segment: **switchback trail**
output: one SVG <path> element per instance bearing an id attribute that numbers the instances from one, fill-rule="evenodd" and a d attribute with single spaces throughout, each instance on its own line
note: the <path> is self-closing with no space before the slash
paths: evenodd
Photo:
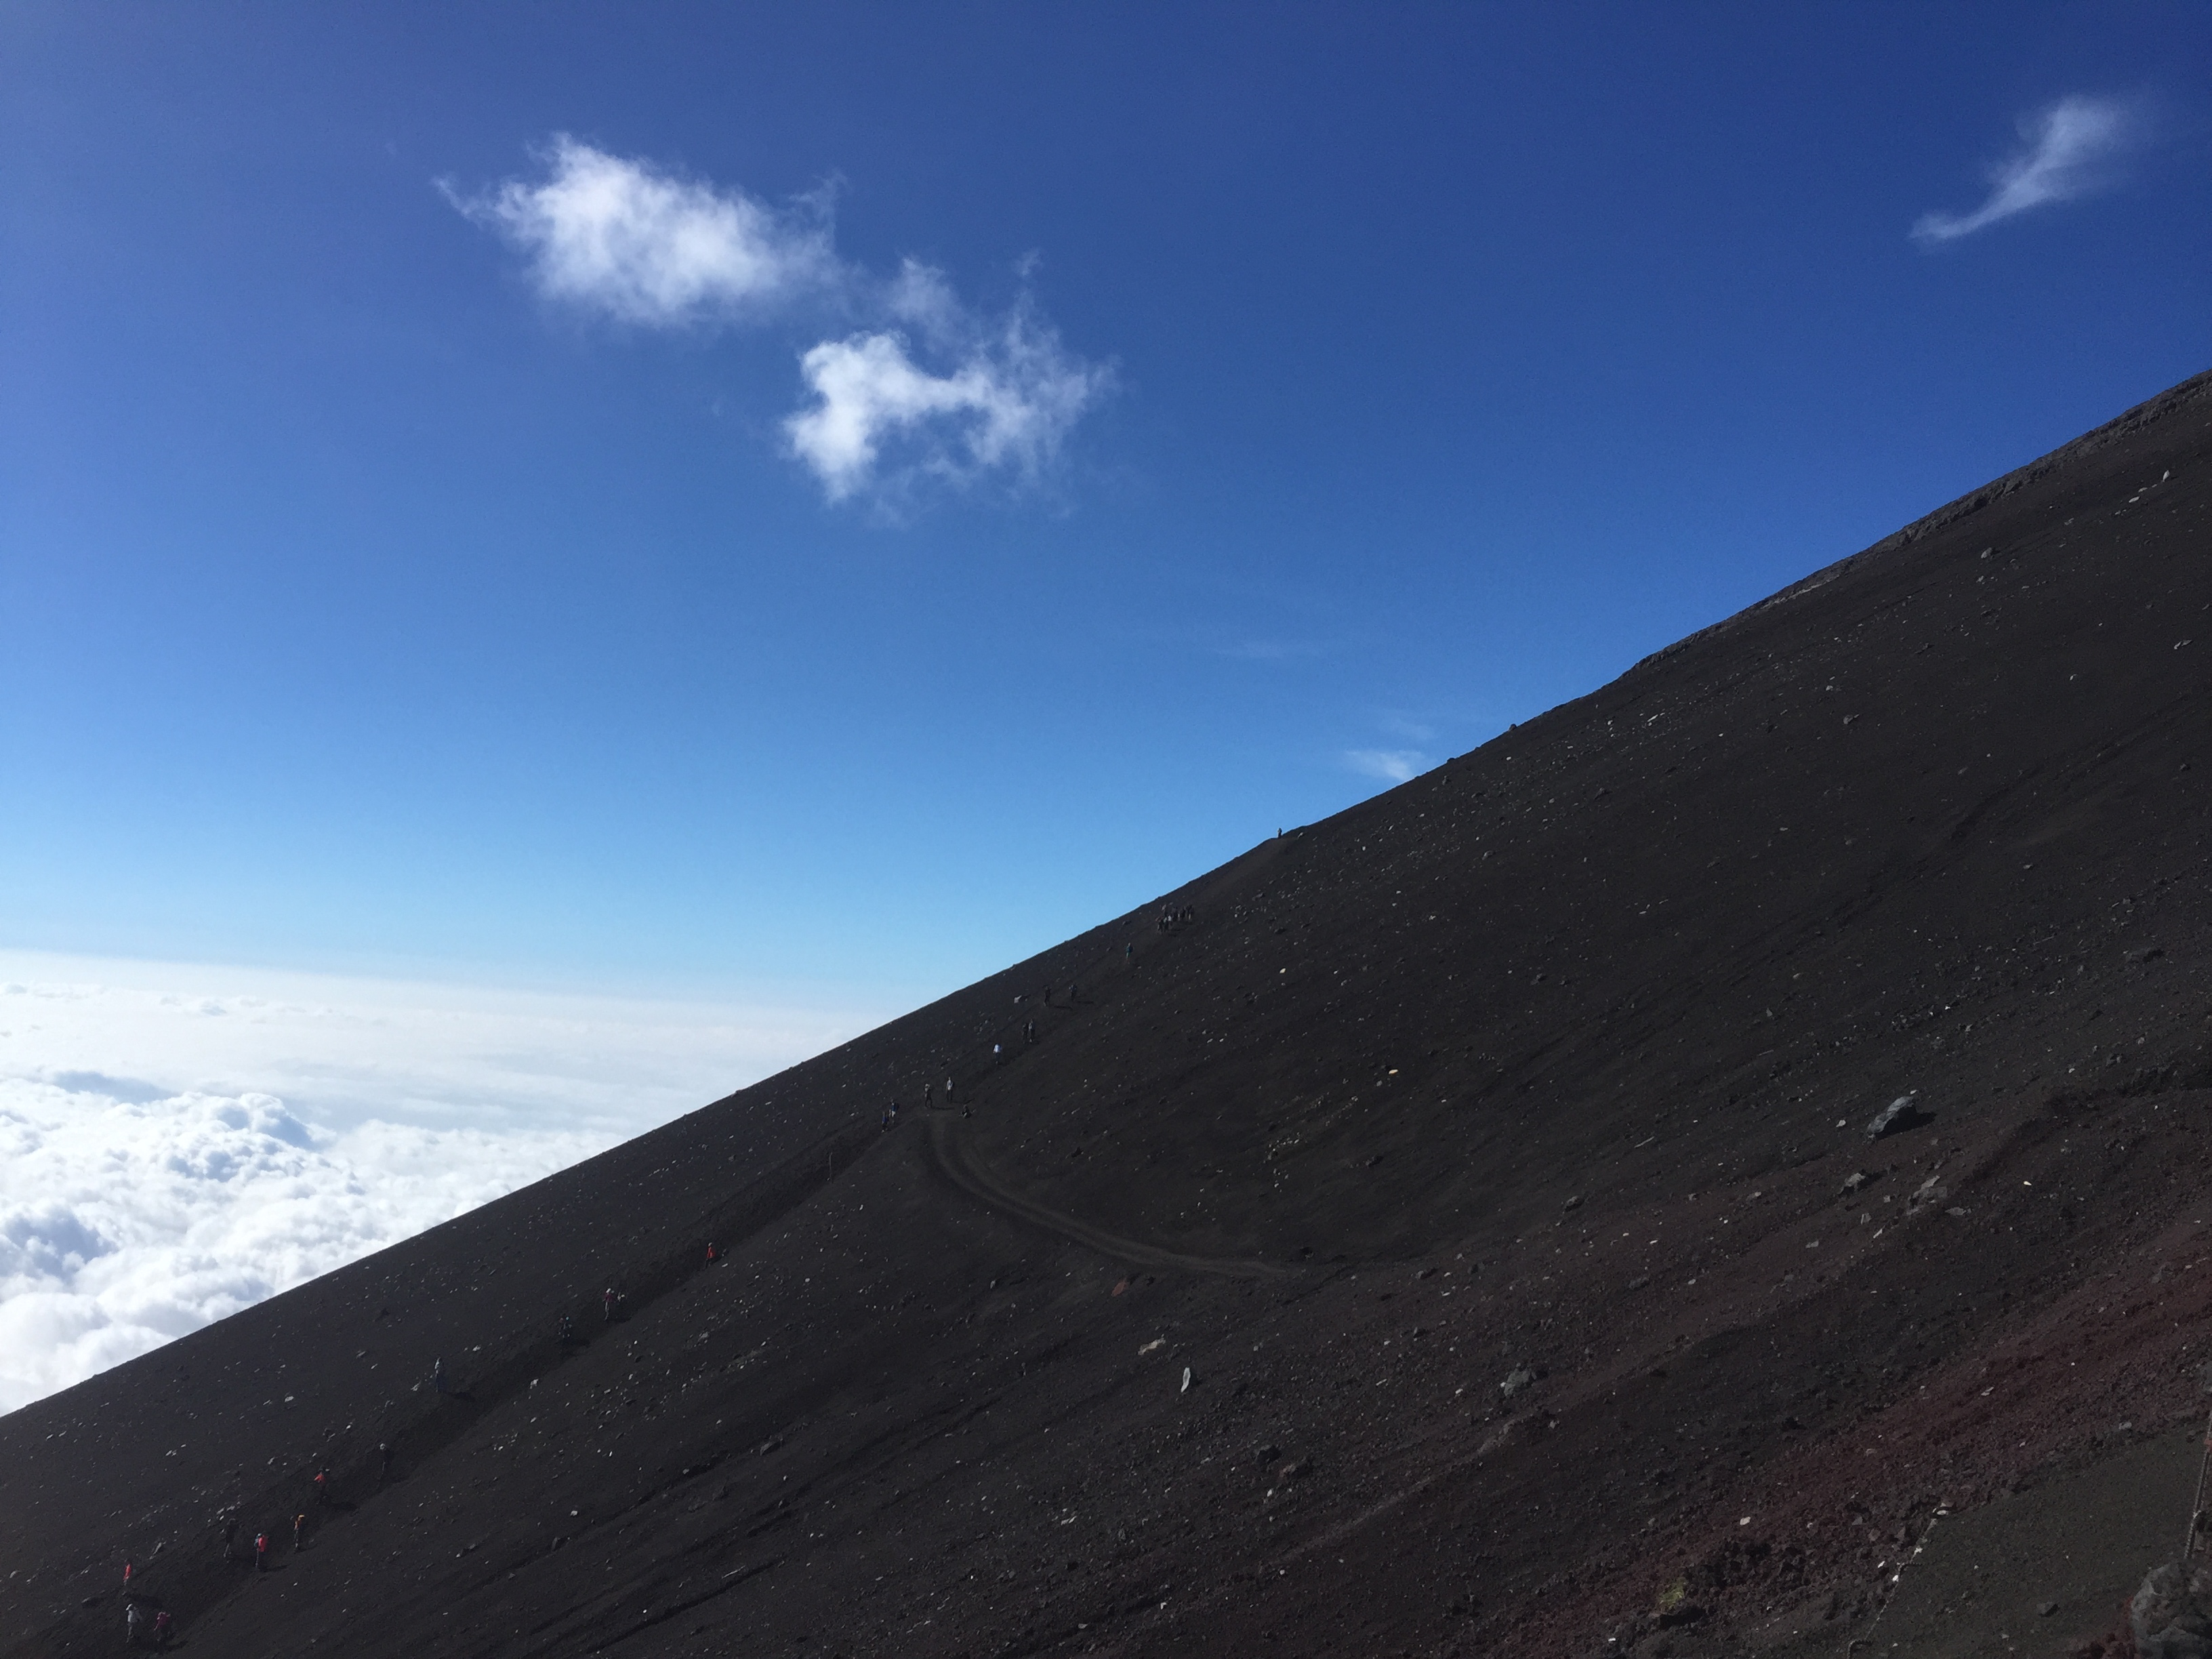
<path id="1" fill-rule="evenodd" d="M 1112 1234 L 1022 1195 L 1004 1184 L 957 1135 L 956 1117 L 948 1113 L 931 1115 L 927 1142 L 932 1163 L 948 1180 L 978 1201 L 1115 1260 L 1139 1265 L 1225 1277 L 1267 1280 L 1295 1279 L 1303 1275 L 1299 1268 L 1249 1259 L 1206 1257 L 1172 1251 Z"/>

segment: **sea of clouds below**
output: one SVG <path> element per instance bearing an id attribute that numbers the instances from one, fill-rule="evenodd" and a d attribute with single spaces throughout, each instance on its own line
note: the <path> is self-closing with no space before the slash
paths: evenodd
<path id="1" fill-rule="evenodd" d="M 868 1028 L 888 1010 L 717 1006 L 0 951 L 0 1413 L 23 1405 L 532 1182 Z"/>

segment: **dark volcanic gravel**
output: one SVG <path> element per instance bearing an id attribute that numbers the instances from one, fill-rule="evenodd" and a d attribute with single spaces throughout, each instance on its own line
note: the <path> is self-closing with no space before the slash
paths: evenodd
<path id="1" fill-rule="evenodd" d="M 754 1655 L 1837 1653 L 1868 1628 L 1929 1519 L 2069 1491 L 2203 1407 L 2212 1365 L 2212 1012 L 2205 866 L 2212 717 L 2212 377 L 2203 377 L 1467 756 L 1340 817 L 1268 842 L 1151 906 L 572 1170 L 0 1420 L 0 1655 L 104 1653 L 124 1644 L 123 1566 L 198 1655 Z M 2118 1523 L 2065 1534 L 2069 1595 L 2148 1568 Z M 2111 1620 L 2071 1604 L 1997 1645 L 2055 1653 Z"/>

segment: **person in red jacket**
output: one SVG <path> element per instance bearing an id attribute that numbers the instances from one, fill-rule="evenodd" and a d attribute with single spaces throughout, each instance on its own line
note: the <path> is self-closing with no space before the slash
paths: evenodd
<path id="1" fill-rule="evenodd" d="M 268 1541 L 265 1532 L 258 1532 L 254 1540 L 256 1572 L 265 1571 Z"/>

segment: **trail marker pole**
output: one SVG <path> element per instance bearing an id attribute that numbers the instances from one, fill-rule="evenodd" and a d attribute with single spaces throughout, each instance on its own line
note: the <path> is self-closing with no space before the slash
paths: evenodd
<path id="1" fill-rule="evenodd" d="M 2200 1462 L 2200 1471 L 2187 1522 L 2187 1529 L 2180 1559 L 2185 1566 L 2194 1552 L 2203 1499 L 2208 1470 L 2212 1470 L 2212 1413 L 2208 1413 L 2203 1455 Z"/>

